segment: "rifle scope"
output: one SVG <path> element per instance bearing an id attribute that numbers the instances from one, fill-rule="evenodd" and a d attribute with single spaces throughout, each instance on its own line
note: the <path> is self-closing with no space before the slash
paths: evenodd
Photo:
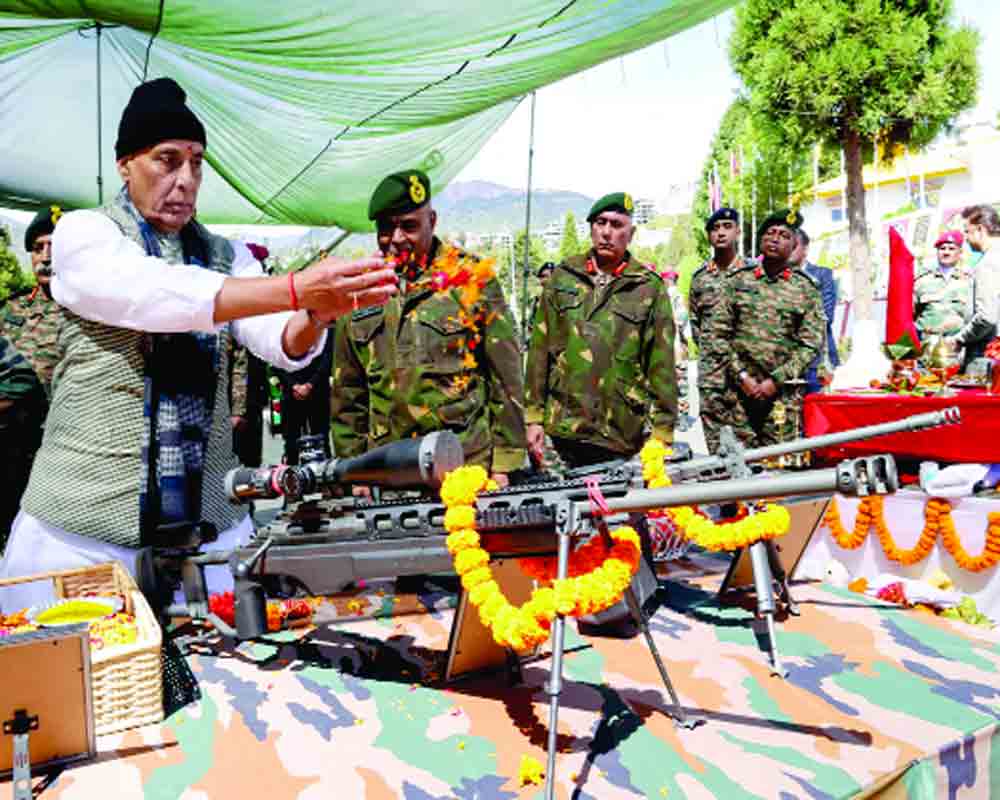
<path id="1" fill-rule="evenodd" d="M 439 488 L 446 474 L 464 463 L 463 451 L 458 437 L 450 431 L 438 431 L 419 438 L 403 440 L 384 445 L 356 457 L 311 460 L 297 466 L 240 467 L 228 472 L 225 478 L 225 492 L 233 503 L 246 503 L 254 500 L 286 497 L 293 500 L 337 486 L 364 484 L 397 489 Z M 316 455 L 322 451 L 310 450 Z"/>

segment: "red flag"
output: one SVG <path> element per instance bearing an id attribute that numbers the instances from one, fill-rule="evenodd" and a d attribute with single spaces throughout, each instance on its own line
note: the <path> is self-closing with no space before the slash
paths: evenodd
<path id="1" fill-rule="evenodd" d="M 889 226 L 890 246 L 889 256 L 890 262 L 885 340 L 887 344 L 895 344 L 908 334 L 915 348 L 919 349 L 919 341 L 913 318 L 914 274 L 914 257 L 896 228 Z"/>

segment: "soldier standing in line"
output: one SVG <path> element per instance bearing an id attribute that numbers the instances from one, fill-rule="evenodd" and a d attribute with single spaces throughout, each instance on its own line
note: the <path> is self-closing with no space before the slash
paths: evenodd
<path id="1" fill-rule="evenodd" d="M 960 231 L 950 230 L 941 234 L 934 245 L 937 257 L 937 264 L 926 264 L 917 273 L 914 285 L 914 323 L 922 340 L 931 335 L 954 336 L 960 331 L 970 317 L 972 274 L 960 264 L 964 237 Z"/>
<path id="2" fill-rule="evenodd" d="M 21 356 L 5 337 L 0 336 L 0 450 L 3 454 L 0 464 L 0 477 L 3 487 L 0 491 L 0 552 L 4 547 L 29 476 L 35 453 L 41 441 L 42 425 L 47 409 L 47 402 L 45 392 L 29 362 Z"/>
<path id="3" fill-rule="evenodd" d="M 735 424 L 731 411 L 738 403 L 737 396 L 726 382 L 723 363 L 709 357 L 714 351 L 724 352 L 724 348 L 714 348 L 708 333 L 713 315 L 720 301 L 724 287 L 734 272 L 752 262 L 739 260 L 738 245 L 741 230 L 739 214 L 735 209 L 724 207 L 714 212 L 706 221 L 705 227 L 714 255 L 693 274 L 689 290 L 688 304 L 691 333 L 698 350 L 698 376 L 699 410 L 708 451 L 713 454 L 718 447 L 721 426 Z"/>
<path id="4" fill-rule="evenodd" d="M 713 349 L 710 356 L 725 369 L 726 385 L 738 395 L 739 401 L 733 408 L 734 431 L 745 445 L 754 447 L 777 443 L 796 436 L 800 427 L 803 375 L 823 345 L 826 323 L 820 293 L 813 280 L 804 272 L 791 266 L 789 260 L 796 244 L 796 230 L 803 224 L 799 212 L 785 210 L 774 214 L 764 221 L 760 229 L 762 262 L 736 271 L 729 280 L 706 333 Z"/>
<path id="5" fill-rule="evenodd" d="M 52 297 L 50 288 L 52 255 L 51 242 L 56 223 L 62 214 L 62 209 L 54 205 L 39 212 L 30 223 L 25 234 L 25 247 L 31 257 L 32 266 L 38 285 L 32 292 L 11 302 L 6 317 L 3 322 L 3 332 L 31 364 L 47 393 L 51 394 L 53 375 L 60 356 L 57 339 L 63 312 Z"/>
<path id="6" fill-rule="evenodd" d="M 556 451 L 569 469 L 635 455 L 642 448 L 647 421 L 656 437 L 672 443 L 677 401 L 677 385 L 674 367 L 674 326 L 668 289 L 659 275 L 633 259 L 627 248 L 635 231 L 632 223 L 633 201 L 628 193 L 617 192 L 600 198 L 588 213 L 593 247 L 587 254 L 568 258 L 557 267 L 544 289 L 534 323 L 527 363 L 526 394 L 529 450 L 536 461 L 542 460 L 546 432 L 551 436 Z"/>
<path id="7" fill-rule="evenodd" d="M 369 218 L 375 221 L 380 252 L 397 263 L 401 293 L 382 308 L 361 310 L 338 321 L 334 347 L 334 389 L 331 402 L 331 431 L 337 456 L 351 456 L 388 442 L 441 430 L 454 431 L 462 442 L 466 463 L 483 465 L 502 486 L 508 482 L 507 475 L 525 464 L 525 441 L 521 360 L 516 328 L 496 277 L 489 277 L 478 293 L 473 284 L 492 270 L 480 258 L 434 236 L 437 216 L 431 205 L 431 184 L 424 172 L 413 170 L 391 174 L 376 187 L 369 205 Z"/>

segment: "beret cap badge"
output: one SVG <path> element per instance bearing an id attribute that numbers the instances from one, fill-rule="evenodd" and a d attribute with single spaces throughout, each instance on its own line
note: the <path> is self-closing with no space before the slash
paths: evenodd
<path id="1" fill-rule="evenodd" d="M 409 177 L 409 192 L 411 200 L 418 205 L 422 204 L 426 198 L 426 190 L 418 175 L 412 174 Z"/>
<path id="2" fill-rule="evenodd" d="M 51 221 L 53 225 L 57 224 L 63 213 L 62 209 L 57 205 L 52 205 L 50 208 L 51 217 Z"/>

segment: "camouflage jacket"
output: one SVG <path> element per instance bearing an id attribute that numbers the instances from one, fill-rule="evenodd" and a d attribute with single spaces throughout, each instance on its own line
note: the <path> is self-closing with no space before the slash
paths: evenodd
<path id="1" fill-rule="evenodd" d="M 688 310 L 691 335 L 698 348 L 698 384 L 702 389 L 712 388 L 721 389 L 725 384 L 724 364 L 710 358 L 711 354 L 716 352 L 705 339 L 713 316 L 721 300 L 722 293 L 731 277 L 741 268 L 752 265 L 750 260 L 740 261 L 738 256 L 731 266 L 724 270 L 720 270 L 711 259 L 707 261 L 693 274 L 689 288 L 688 299 Z"/>
<path id="2" fill-rule="evenodd" d="M 507 472 L 522 467 L 526 454 L 521 363 L 516 329 L 496 278 L 487 282 L 475 307 L 486 313 L 479 340 L 470 354 L 465 348 L 471 334 L 459 318 L 462 307 L 458 288 L 442 292 L 427 288 L 401 286 L 401 293 L 383 307 L 364 309 L 340 320 L 335 331 L 331 431 L 337 456 L 355 455 L 380 444 L 445 429 L 455 432 L 462 441 L 467 463 L 477 463 L 495 472 Z M 479 261 L 478 257 L 435 239 L 428 271 L 433 272 L 438 259 L 455 257 Z"/>
<path id="3" fill-rule="evenodd" d="M 42 425 L 49 406 L 42 386 L 30 364 L 4 336 L 0 335 L 0 450 L 5 460 L 0 466 L 0 477 L 5 481 L 2 492 L 16 491 L 19 499 L 23 484 L 16 488 L 8 484 L 13 473 L 18 473 L 20 481 L 26 481 L 27 473 L 22 471 L 30 468 L 30 460 L 41 441 Z M 6 530 L 0 530 L 0 543 L 6 535 Z M 8 505 L 0 500 L 0 508 Z M 0 520 L 1 526 L 10 520 Z M 16 510 L 16 504 L 11 510 Z"/>
<path id="4" fill-rule="evenodd" d="M 971 311 L 972 285 L 972 275 L 961 266 L 955 266 L 946 275 L 936 263 L 927 266 L 917 273 L 914 284 L 914 319 L 918 332 L 922 337 L 933 334 L 952 336 L 958 333 L 969 318 Z"/>
<path id="5" fill-rule="evenodd" d="M 39 381 L 31 365 L 5 336 L 0 335 L 0 400 L 20 401 L 26 398 L 30 398 L 36 394 L 40 386 Z"/>
<path id="6" fill-rule="evenodd" d="M 62 355 L 58 343 L 58 336 L 64 313 L 60 306 L 39 288 L 29 294 L 13 300 L 6 309 L 2 322 L 2 332 L 32 365 L 47 394 L 51 395 L 51 386 L 54 370 Z"/>
<path id="7" fill-rule="evenodd" d="M 595 444 L 631 456 L 641 448 L 647 422 L 661 439 L 672 442 L 676 414 L 677 386 L 674 365 L 674 325 L 668 287 L 656 273 L 632 261 L 601 290 L 586 269 L 587 256 L 575 256 L 559 265 L 546 284 L 537 313 L 527 360 L 526 395 L 526 419 L 529 424 L 543 424 L 548 435 Z"/>
<path id="8" fill-rule="evenodd" d="M 705 333 L 711 349 L 710 357 L 725 365 L 725 373 L 732 385 L 739 386 L 739 374 L 744 370 L 759 381 L 769 377 L 780 387 L 787 381 L 801 378 L 823 345 L 826 323 L 820 293 L 811 277 L 799 269 L 787 268 L 771 279 L 762 266 L 748 266 L 736 271 L 731 277 L 721 297 L 721 301 Z"/>

